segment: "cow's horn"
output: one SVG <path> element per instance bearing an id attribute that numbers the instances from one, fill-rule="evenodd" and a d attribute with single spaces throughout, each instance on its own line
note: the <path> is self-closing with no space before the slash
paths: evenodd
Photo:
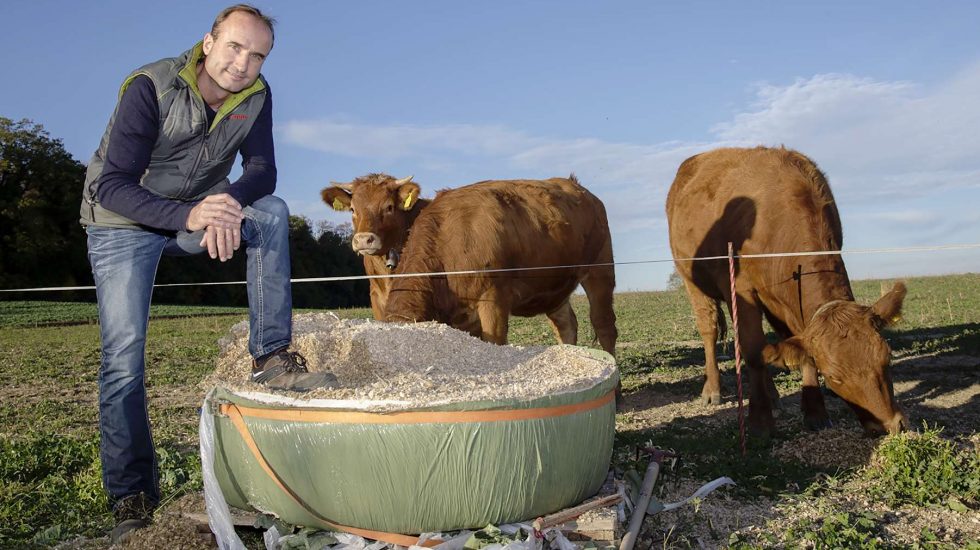
<path id="1" fill-rule="evenodd" d="M 353 183 L 343 183 L 334 181 L 330 181 L 331 186 L 336 186 L 341 188 L 349 192 L 351 192 L 353 187 Z"/>
<path id="2" fill-rule="evenodd" d="M 413 179 L 414 175 L 410 175 L 406 177 L 401 179 L 396 180 L 395 182 L 397 185 L 401 185 L 409 182 Z"/>

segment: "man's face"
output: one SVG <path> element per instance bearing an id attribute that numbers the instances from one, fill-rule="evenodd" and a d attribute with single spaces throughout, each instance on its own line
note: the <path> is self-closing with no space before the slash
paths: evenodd
<path id="1" fill-rule="evenodd" d="M 236 93 L 252 85 L 257 79 L 263 64 L 272 47 L 272 33 L 265 23 L 250 14 L 241 12 L 233 12 L 220 24 L 216 38 L 210 32 L 205 35 L 203 43 L 203 50 L 206 57 L 204 63 L 207 74 L 220 88 L 231 93 Z"/>

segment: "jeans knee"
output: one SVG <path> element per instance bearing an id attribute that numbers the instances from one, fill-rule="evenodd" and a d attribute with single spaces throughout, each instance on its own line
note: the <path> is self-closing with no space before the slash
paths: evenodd
<path id="1" fill-rule="evenodd" d="M 260 212 L 265 213 L 276 218 L 288 221 L 289 215 L 289 209 L 287 203 L 279 197 L 272 195 L 267 195 L 254 202 L 251 207 Z"/>
<path id="2" fill-rule="evenodd" d="M 281 199 L 270 194 L 256 201 L 250 206 L 245 209 L 245 222 L 243 226 L 242 238 L 247 242 L 253 243 L 259 241 L 263 242 L 279 240 L 288 237 L 289 225 L 289 212 L 287 204 Z"/>

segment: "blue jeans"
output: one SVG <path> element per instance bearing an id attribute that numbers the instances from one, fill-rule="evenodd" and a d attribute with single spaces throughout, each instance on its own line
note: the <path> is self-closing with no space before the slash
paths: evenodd
<path id="1" fill-rule="evenodd" d="M 152 291 L 161 255 L 188 255 L 207 251 L 198 245 L 202 232 L 184 233 L 172 237 L 138 229 L 88 226 L 86 230 L 88 235 L 88 253 L 96 285 L 101 334 L 102 356 L 99 377 L 101 452 L 103 482 L 111 504 L 127 496 L 143 492 L 154 505 L 160 498 L 157 466 L 149 422 L 144 382 L 146 337 Z M 242 239 L 247 253 L 247 292 L 249 304 L 249 350 L 254 358 L 288 345 L 291 340 L 291 304 L 288 207 L 282 199 L 269 195 L 244 208 Z"/>

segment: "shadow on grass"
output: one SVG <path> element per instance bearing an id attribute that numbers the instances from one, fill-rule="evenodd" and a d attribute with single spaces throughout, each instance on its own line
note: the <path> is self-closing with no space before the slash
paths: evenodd
<path id="1" fill-rule="evenodd" d="M 680 457 L 677 469 L 664 477 L 675 476 L 706 482 L 724 475 L 731 478 L 738 484 L 731 490 L 740 497 L 759 498 L 771 498 L 781 493 L 795 492 L 808 485 L 822 473 L 837 473 L 807 466 L 791 461 L 783 461 L 773 456 L 772 451 L 780 443 L 798 434 L 792 430 L 782 429 L 770 440 L 766 441 L 746 436 L 746 454 L 742 455 L 738 422 L 736 418 L 720 423 L 710 418 L 714 415 L 700 415 L 691 417 L 677 418 L 653 428 L 619 430 L 616 435 L 616 446 L 621 467 L 644 471 L 647 459 L 636 460 L 635 449 L 651 445 L 659 449 L 672 451 Z"/>
<path id="2" fill-rule="evenodd" d="M 897 331 L 893 330 L 885 332 L 885 337 L 894 352 L 901 354 L 912 354 L 935 353 L 943 355 L 965 355 L 980 356 L 980 323 L 967 323 L 962 324 Z"/>
<path id="3" fill-rule="evenodd" d="M 893 362 L 891 373 L 894 383 L 914 383 L 910 389 L 896 393 L 896 397 L 905 409 L 913 424 L 917 426 L 922 420 L 949 429 L 948 436 L 958 432 L 971 433 L 976 430 L 968 419 L 980 418 L 980 395 L 975 394 L 965 401 L 959 396 L 970 391 L 978 382 L 977 372 L 980 367 L 980 322 L 890 332 L 885 335 L 893 351 L 902 356 Z"/>
<path id="4" fill-rule="evenodd" d="M 635 449 L 651 445 L 676 452 L 682 456 L 679 474 L 686 478 L 708 481 L 721 476 L 729 476 L 738 483 L 734 493 L 751 498 L 772 497 L 782 493 L 799 491 L 824 474 L 837 475 L 839 471 L 808 466 L 772 455 L 772 450 L 803 433 L 799 409 L 799 374 L 775 370 L 782 397 L 783 412 L 777 418 L 777 433 L 769 442 L 748 437 L 745 457 L 741 452 L 737 418 L 730 411 L 675 418 L 652 427 L 621 430 L 616 435 L 617 458 L 621 467 L 630 467 L 643 472 L 646 458 L 636 459 Z M 887 336 L 895 351 L 907 357 L 898 360 L 891 371 L 895 383 L 914 382 L 914 386 L 896 394 L 897 398 L 914 422 L 925 420 L 934 425 L 949 426 L 948 435 L 975 432 L 970 420 L 980 417 L 980 395 L 968 393 L 979 382 L 976 375 L 980 360 L 980 324 L 973 323 L 891 333 Z M 634 411 L 644 407 L 643 403 L 656 403 L 655 407 L 697 399 L 703 378 L 700 373 L 704 358 L 701 348 L 676 347 L 664 350 L 653 350 L 623 358 L 625 376 L 642 378 L 626 396 L 628 408 L 632 402 Z M 826 396 L 828 410 L 838 426 L 857 422 L 849 408 L 829 391 Z M 728 404 L 735 399 L 735 369 L 722 369 L 723 400 Z M 666 372 L 669 377 L 683 376 L 669 381 L 658 381 Z M 743 392 L 747 394 L 747 379 L 743 378 Z M 943 396 L 952 396 L 944 407 Z M 719 419 L 716 414 L 725 414 L 727 418 Z"/>
<path id="5" fill-rule="evenodd" d="M 647 350 L 630 354 L 622 354 L 617 360 L 624 382 L 624 389 L 631 394 L 639 392 L 653 392 L 658 394 L 658 402 L 662 404 L 686 402 L 699 399 L 705 379 L 704 371 L 705 357 L 703 347 L 676 346 L 671 348 Z M 738 383 L 732 357 L 723 354 L 725 350 L 720 350 L 718 354 L 723 400 L 735 400 Z M 778 383 L 787 380 L 793 389 L 798 389 L 800 376 L 782 376 L 787 373 L 770 367 L 770 371 Z M 748 399 L 749 386 L 747 372 L 743 370 L 742 377 L 742 387 L 744 399 Z"/>

